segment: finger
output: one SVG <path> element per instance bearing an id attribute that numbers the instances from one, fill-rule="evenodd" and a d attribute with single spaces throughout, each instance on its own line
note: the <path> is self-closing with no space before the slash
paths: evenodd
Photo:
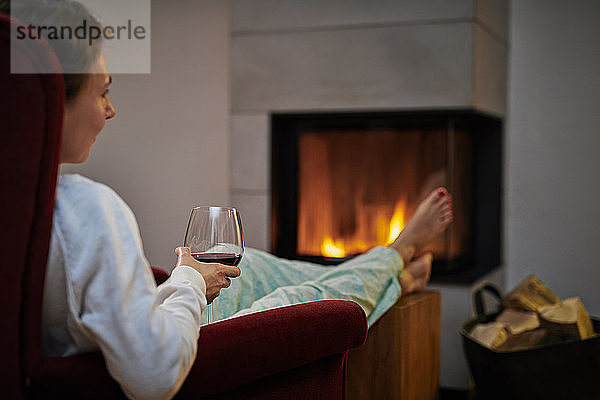
<path id="1" fill-rule="evenodd" d="M 237 277 L 241 275 L 241 271 L 240 268 L 236 267 L 226 267 L 226 269 L 224 271 L 225 276 L 231 277 L 233 278 Z"/>
<path id="2" fill-rule="evenodd" d="M 224 284 L 221 286 L 224 288 L 228 288 L 231 284 L 231 280 L 228 278 L 224 278 Z"/>
<path id="3" fill-rule="evenodd" d="M 222 287 L 217 287 L 210 296 L 207 300 L 208 304 L 212 303 L 216 298 L 220 296 L 220 293 L 222 289 Z"/>
<path id="4" fill-rule="evenodd" d="M 194 267 L 195 264 L 198 264 L 194 258 L 187 252 L 183 252 L 178 255 L 177 258 L 176 266 L 178 266 L 185 265 Z"/>
<path id="5" fill-rule="evenodd" d="M 177 247 L 175 250 L 176 255 L 180 257 L 180 256 L 187 255 L 191 256 L 191 252 L 189 247 L 179 246 L 181 247 Z"/>

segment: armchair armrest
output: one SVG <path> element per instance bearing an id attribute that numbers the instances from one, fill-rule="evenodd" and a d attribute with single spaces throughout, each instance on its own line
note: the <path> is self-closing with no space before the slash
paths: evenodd
<path id="1" fill-rule="evenodd" d="M 359 346 L 365 341 L 367 332 L 366 318 L 362 309 L 355 302 L 327 300 L 278 308 L 217 322 L 201 328 L 196 362 L 177 397 L 184 398 L 202 398 L 226 392 L 234 388 L 286 371 L 306 365 L 331 355 L 345 355 L 348 349 Z M 116 383 L 107 372 L 102 355 L 98 352 L 63 358 L 44 358 L 41 370 L 27 379 L 27 398 L 54 398 L 69 399 L 92 398 L 124 398 Z"/>
<path id="2" fill-rule="evenodd" d="M 364 343 L 367 333 L 366 317 L 361 307 L 352 301 L 326 300 L 283 307 L 260 312 L 211 324 L 202 328 L 197 358 L 191 372 L 181 390 L 180 395 L 185 397 L 213 395 L 285 371 L 300 367 L 334 354 L 344 354 L 351 348 L 357 347 Z"/>
<path id="3" fill-rule="evenodd" d="M 159 285 L 166 281 L 169 277 L 169 273 L 164 270 L 161 268 L 156 267 L 152 266 L 151 268 L 156 284 Z"/>

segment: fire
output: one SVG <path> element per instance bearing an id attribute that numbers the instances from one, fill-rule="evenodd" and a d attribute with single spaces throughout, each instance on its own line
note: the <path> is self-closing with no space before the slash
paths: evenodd
<path id="1" fill-rule="evenodd" d="M 352 254 L 365 251 L 372 247 L 379 245 L 388 245 L 394 241 L 405 225 L 405 221 L 406 199 L 402 198 L 396 205 L 392 216 L 388 223 L 389 213 L 387 218 L 378 218 L 377 229 L 377 241 L 372 243 L 370 247 L 364 240 L 358 239 L 346 241 L 342 239 L 335 240 L 329 236 L 325 236 L 321 244 L 321 252 L 323 256 L 336 258 L 340 258 L 344 257 L 348 254 Z"/>
<path id="2" fill-rule="evenodd" d="M 333 239 L 328 236 L 323 240 L 321 247 L 321 251 L 323 255 L 330 257 L 334 257 L 339 258 L 344 257 L 346 253 L 344 247 L 344 242 L 339 240 L 334 242 Z"/>
<path id="3" fill-rule="evenodd" d="M 391 244 L 401 232 L 405 225 L 405 218 L 406 200 L 402 199 L 396 206 L 394 213 L 390 222 L 390 225 L 388 239 L 386 245 Z"/>

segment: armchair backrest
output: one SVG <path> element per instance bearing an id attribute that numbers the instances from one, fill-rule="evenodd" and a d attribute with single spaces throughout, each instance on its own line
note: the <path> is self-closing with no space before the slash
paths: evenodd
<path id="1" fill-rule="evenodd" d="M 23 386 L 27 381 L 27 377 L 42 366 L 41 312 L 44 277 L 49 246 L 57 174 L 64 101 L 64 94 L 62 76 L 58 74 L 11 74 L 11 25 L 18 22 L 0 13 L 0 253 L 2 257 L 0 268 L 0 281 L 3 285 L 0 296 L 3 312 L 0 334 L 0 377 L 0 393 L 6 398 L 17 399 L 23 397 Z M 13 60 L 37 70 L 60 70 L 59 63 L 47 43 L 41 41 L 33 46 L 13 40 Z"/>

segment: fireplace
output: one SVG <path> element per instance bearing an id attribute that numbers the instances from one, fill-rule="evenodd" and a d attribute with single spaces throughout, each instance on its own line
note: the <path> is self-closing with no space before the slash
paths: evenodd
<path id="1" fill-rule="evenodd" d="M 421 200 L 434 188 L 444 185 L 452 193 L 455 219 L 448 230 L 424 250 L 434 252 L 433 281 L 471 282 L 500 264 L 501 232 L 501 179 L 502 122 L 497 118 L 471 110 L 438 111 L 326 113 L 275 113 L 271 115 L 271 158 L 272 166 L 271 247 L 274 254 L 291 259 L 307 260 L 324 264 L 336 264 L 378 245 L 386 245 L 396 237 Z"/>

